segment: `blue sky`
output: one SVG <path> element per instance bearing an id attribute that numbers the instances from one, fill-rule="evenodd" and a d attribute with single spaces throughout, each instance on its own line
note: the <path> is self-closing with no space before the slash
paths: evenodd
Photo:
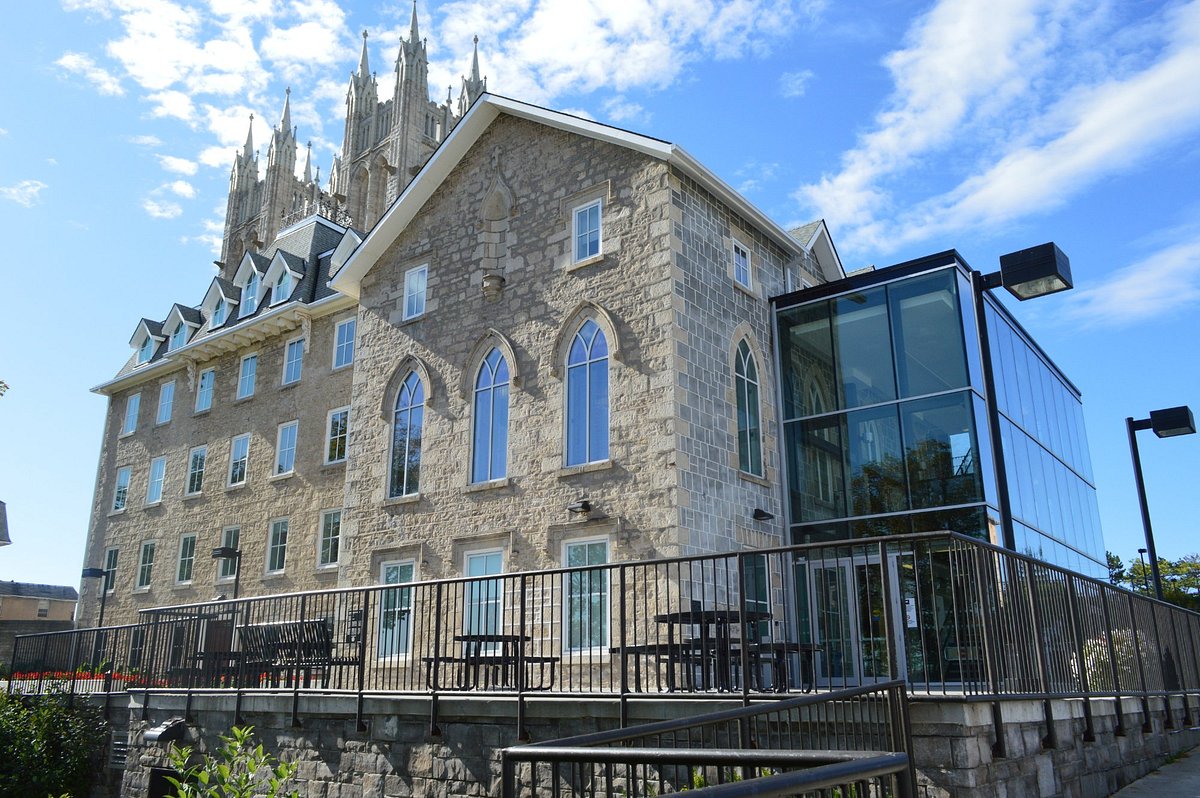
<path id="1" fill-rule="evenodd" d="M 773 0 L 457 0 L 448 4 L 421 0 L 418 11 L 431 58 L 430 87 L 458 85 L 478 34 L 481 65 L 492 91 L 588 116 L 679 143 L 784 225 L 825 217 L 847 267 L 882 266 L 954 247 L 980 271 L 994 270 L 1000 254 L 1053 239 L 1071 258 L 1077 289 L 1015 308 L 1016 314 L 1083 391 L 1107 548 L 1131 558 L 1142 540 L 1123 418 L 1180 403 L 1200 409 L 1200 360 L 1196 353 L 1200 273 L 1200 3 L 1045 0 L 826 3 Z M 88 389 L 112 376 L 130 353 L 126 344 L 140 316 L 163 318 L 173 301 L 197 305 L 213 273 L 232 158 L 253 112 L 255 145 L 264 145 L 290 85 L 293 121 L 324 175 L 341 140 L 346 80 L 358 61 L 362 29 L 369 30 L 370 60 L 386 97 L 400 36 L 408 33 L 409 3 L 316 0 L 45 0 L 14 6 L 0 35 L 0 222 L 8 250 L 0 299 L 0 376 L 11 388 L 0 401 L 0 499 L 6 500 L 14 545 L 0 550 L 0 578 L 66 584 L 78 583 L 106 401 Z M 1174 557 L 1200 550 L 1193 511 L 1200 436 L 1162 440 L 1142 432 L 1142 451 L 1160 555 Z"/>

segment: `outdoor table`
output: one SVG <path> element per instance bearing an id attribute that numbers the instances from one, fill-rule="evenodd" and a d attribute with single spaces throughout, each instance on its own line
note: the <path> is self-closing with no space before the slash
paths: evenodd
<path id="1" fill-rule="evenodd" d="M 443 664 L 458 666 L 458 677 L 454 684 L 454 688 L 467 690 L 481 688 L 518 689 L 518 668 L 523 662 L 526 667 L 537 666 L 538 679 L 525 679 L 524 688 L 535 690 L 552 689 L 558 657 L 534 656 L 525 653 L 524 647 L 533 639 L 528 635 L 489 633 L 468 633 L 454 636 L 453 640 L 461 644 L 461 656 L 436 656 L 423 658 L 427 668 L 427 685 L 432 689 L 443 688 L 440 676 L 435 676 L 434 668 Z"/>
<path id="2" fill-rule="evenodd" d="M 732 689 L 731 659 L 732 627 L 742 625 L 738 640 L 748 640 L 745 627 L 751 624 L 769 620 L 772 616 L 769 612 L 761 610 L 748 610 L 744 613 L 737 609 L 697 609 L 662 613 L 655 616 L 655 621 L 667 627 L 668 651 L 675 645 L 675 627 L 698 627 L 699 635 L 695 642 L 699 647 L 702 687 L 707 690 L 712 684 L 719 690 L 728 691 Z"/>

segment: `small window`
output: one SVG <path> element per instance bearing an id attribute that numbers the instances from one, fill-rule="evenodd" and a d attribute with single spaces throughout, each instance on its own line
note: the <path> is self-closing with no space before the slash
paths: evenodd
<path id="1" fill-rule="evenodd" d="M 213 311 L 210 321 L 210 328 L 215 328 L 223 325 L 226 319 L 228 310 L 228 306 L 224 297 L 219 297 Z"/>
<path id="2" fill-rule="evenodd" d="M 243 434 L 233 438 L 231 442 L 230 457 L 230 465 L 228 479 L 228 486 L 237 486 L 246 483 L 248 472 L 248 459 L 250 440 L 250 434 Z"/>
<path id="3" fill-rule="evenodd" d="M 138 351 L 137 360 L 138 366 L 149 362 L 153 355 L 155 347 L 155 341 L 153 337 L 147 334 Z"/>
<path id="4" fill-rule="evenodd" d="M 49 599 L 40 599 L 38 602 L 37 617 L 42 618 L 48 617 L 49 613 L 50 603 Z"/>
<path id="5" fill-rule="evenodd" d="M 318 567 L 328 567 L 337 565 L 339 559 L 341 510 L 332 510 L 322 513 L 318 560 Z"/>
<path id="6" fill-rule="evenodd" d="M 330 411 L 328 416 L 326 454 L 325 464 L 330 464 L 344 462 L 346 457 L 348 438 L 348 429 L 349 407 L 344 407 Z"/>
<path id="7" fill-rule="evenodd" d="M 190 453 L 186 491 L 187 495 L 194 495 L 202 493 L 207 455 L 207 446 L 200 446 L 192 449 Z"/>
<path id="8" fill-rule="evenodd" d="M 174 391 L 175 385 L 174 380 L 160 385 L 160 392 L 156 424 L 163 424 L 169 422 L 172 416 Z"/>
<path id="9" fill-rule="evenodd" d="M 599 199 L 584 206 L 574 209 L 573 216 L 574 261 L 579 262 L 597 256 L 601 253 L 601 226 L 602 204 Z"/>
<path id="10" fill-rule="evenodd" d="M 570 651 L 606 650 L 608 645 L 609 611 L 609 597 L 608 570 L 600 568 L 564 573 L 566 599 L 564 623 L 567 646 Z M 569 541 L 564 544 L 563 565 L 568 568 L 605 565 L 608 561 L 608 541 L 604 539 Z"/>
<path id="11" fill-rule="evenodd" d="M 412 319 L 425 313 L 428 270 L 428 265 L 422 265 L 408 270 L 405 274 L 404 312 L 403 316 L 404 320 Z"/>
<path id="12" fill-rule="evenodd" d="M 237 575 L 238 563 L 238 558 L 223 558 L 219 560 L 218 573 L 218 579 L 232 579 Z M 233 549 L 238 551 L 240 543 L 240 526 L 231 526 L 223 529 L 221 546 Z"/>
<path id="13" fill-rule="evenodd" d="M 105 564 L 104 568 L 105 572 L 103 586 L 104 591 L 110 595 L 115 589 L 115 577 L 118 559 L 118 548 L 108 548 L 105 553 Z"/>
<path id="14" fill-rule="evenodd" d="M 196 545 L 196 535 L 188 534 L 181 538 L 176 578 L 176 582 L 180 584 L 191 583 L 193 575 Z"/>
<path id="15" fill-rule="evenodd" d="M 277 519 L 271 523 L 268 545 L 267 562 L 267 572 L 276 573 L 284 571 L 286 562 L 286 554 L 289 530 L 289 519 Z"/>
<path id="16" fill-rule="evenodd" d="M 277 438 L 277 448 L 274 475 L 291 474 L 294 470 L 298 428 L 298 421 L 292 421 L 279 426 Z"/>
<path id="17" fill-rule="evenodd" d="M 304 339 L 296 339 L 288 342 L 285 352 L 282 384 L 286 385 L 296 383 L 301 379 L 303 363 L 304 345 Z"/>
<path id="18" fill-rule="evenodd" d="M 156 544 L 152 541 L 147 541 L 142 544 L 136 587 L 140 589 L 148 588 L 151 584 L 152 574 L 155 556 L 155 550 Z"/>
<path id="19" fill-rule="evenodd" d="M 140 408 L 140 393 L 131 395 L 127 399 L 125 409 L 125 413 L 121 430 L 121 435 L 127 435 L 132 433 L 136 430 Z"/>
<path id="20" fill-rule="evenodd" d="M 732 259 L 733 277 L 736 283 L 747 289 L 752 289 L 751 259 L 748 249 L 735 239 L 732 246 Z"/>
<path id="21" fill-rule="evenodd" d="M 249 355 L 242 359 L 240 368 L 237 395 L 237 399 L 244 399 L 253 396 L 255 392 L 255 386 L 257 366 L 257 355 Z"/>
<path id="22" fill-rule="evenodd" d="M 168 351 L 173 351 L 184 345 L 187 340 L 187 328 L 184 322 L 179 321 L 171 334 L 168 344 Z"/>
<path id="23" fill-rule="evenodd" d="M 215 379 L 215 370 L 210 368 L 200 372 L 197 388 L 195 412 L 203 412 L 209 410 L 212 405 L 213 390 Z"/>
<path id="24" fill-rule="evenodd" d="M 250 315 L 256 311 L 257 307 L 260 282 L 260 278 L 252 266 L 250 274 L 242 289 L 242 297 L 240 314 L 241 318 Z"/>
<path id="25" fill-rule="evenodd" d="M 272 304 L 277 304 L 290 298 L 293 288 L 293 281 L 291 273 L 287 269 L 283 269 L 276 280 L 272 293 Z"/>
<path id="26" fill-rule="evenodd" d="M 335 340 L 333 368 L 336 369 L 351 365 L 354 358 L 356 323 L 356 319 L 350 318 L 337 324 L 335 330 Z"/>
<path id="27" fill-rule="evenodd" d="M 117 512 L 125 509 L 128 499 L 128 491 L 131 479 L 131 467 L 123 467 L 118 470 L 117 474 L 112 507 L 112 511 Z"/>
<path id="28" fill-rule="evenodd" d="M 146 501 L 147 504 L 157 504 L 162 500 L 164 480 L 165 480 L 165 457 L 160 456 L 151 460 Z"/>

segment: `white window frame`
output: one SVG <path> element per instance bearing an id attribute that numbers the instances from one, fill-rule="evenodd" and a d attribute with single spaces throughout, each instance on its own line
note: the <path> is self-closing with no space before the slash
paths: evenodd
<path id="1" fill-rule="evenodd" d="M 283 574 L 286 570 L 288 539 L 290 535 L 290 521 L 288 517 L 272 518 L 268 525 L 268 532 L 265 562 L 266 574 Z M 280 564 L 278 568 L 272 568 L 272 566 L 276 551 L 280 552 Z M 276 534 L 280 524 L 282 524 L 283 538 L 281 543 L 276 540 Z"/>
<path id="2" fill-rule="evenodd" d="M 180 585 L 191 584 L 194 578 L 197 536 L 193 533 L 181 535 L 176 565 L 175 584 Z M 186 579 L 181 578 L 185 560 L 189 560 L 187 568 L 188 574 Z M 185 550 L 190 540 L 190 556 L 185 558 Z"/>
<path id="3" fill-rule="evenodd" d="M 261 277 L 251 265 L 251 272 L 245 283 L 241 286 L 241 299 L 239 307 L 239 318 L 244 318 L 253 314 L 258 308 L 260 298 L 263 290 Z M 256 287 L 252 294 L 248 294 L 247 290 L 252 281 Z"/>
<path id="4" fill-rule="evenodd" d="M 207 462 L 207 445 L 200 445 L 189 450 L 186 482 L 184 487 L 186 495 L 191 496 L 200 495 L 203 491 L 203 486 Z M 198 477 L 200 483 L 198 488 L 193 491 L 193 481 Z M 200 455 L 200 464 L 198 470 L 196 466 L 196 455 Z"/>
<path id="5" fill-rule="evenodd" d="M 248 471 L 251 437 L 250 432 L 232 437 L 230 445 L 230 452 L 229 467 L 227 471 L 227 476 L 226 487 L 236 487 L 246 484 L 248 480 Z M 246 450 L 241 480 L 237 482 L 233 482 L 233 475 L 234 467 L 237 461 L 235 455 L 238 441 L 246 440 Z"/>
<path id="6" fill-rule="evenodd" d="M 156 415 L 156 426 L 165 424 L 171 421 L 173 414 L 173 408 L 175 388 L 175 381 L 171 380 L 160 384 L 160 389 L 158 407 Z"/>
<path id="7" fill-rule="evenodd" d="M 151 459 L 148 475 L 147 491 L 145 504 L 150 507 L 161 503 L 165 487 L 166 456 L 160 456 Z M 152 500 L 151 496 L 155 494 L 157 486 L 157 495 Z M 156 470 L 160 471 L 156 479 L 155 474 Z"/>
<path id="8" fill-rule="evenodd" d="M 236 577 L 241 564 L 237 558 L 221 558 L 216 570 L 216 581 L 221 582 L 233 581 Z M 221 546 L 239 550 L 241 525 L 230 525 L 223 528 L 221 534 Z M 229 573 L 225 573 L 228 568 Z"/>
<path id="9" fill-rule="evenodd" d="M 156 541 L 148 540 L 142 542 L 139 552 L 138 568 L 135 585 L 135 590 L 147 590 L 151 587 L 156 548 Z"/>
<path id="10" fill-rule="evenodd" d="M 478 634 L 499 633 L 503 625 L 503 617 L 505 584 L 503 578 L 505 566 L 505 550 L 500 547 L 487 548 L 470 550 L 463 553 L 463 575 L 468 576 L 470 563 L 473 557 L 483 557 L 495 554 L 500 554 L 500 570 L 495 574 L 488 574 L 477 577 L 471 577 L 474 581 L 466 583 L 464 587 L 462 629 L 464 634 Z M 489 632 L 484 624 L 484 629 L 473 629 L 470 620 L 471 598 L 469 594 L 474 586 L 484 584 L 483 580 L 492 577 L 496 579 L 498 587 L 495 603 L 497 608 L 495 629 Z M 480 653 L 489 654 L 499 651 L 498 645 L 481 646 Z"/>
<path id="11" fill-rule="evenodd" d="M 127 396 L 123 421 L 120 434 L 121 438 L 136 432 L 140 411 L 140 403 L 141 391 Z"/>
<path id="12" fill-rule="evenodd" d="M 574 265 L 602 257 L 604 252 L 603 243 L 603 198 L 596 198 L 573 208 L 571 214 L 571 260 Z M 597 208 L 597 219 L 596 234 L 597 238 L 596 251 L 580 257 L 579 247 L 580 225 L 580 217 L 594 207 Z"/>
<path id="13" fill-rule="evenodd" d="M 212 405 L 213 395 L 215 388 L 215 368 L 209 368 L 200 372 L 197 381 L 195 408 L 196 413 L 206 412 L 211 409 Z M 209 382 L 207 388 L 205 386 L 205 380 L 207 376 Z"/>
<path id="14" fill-rule="evenodd" d="M 339 565 L 342 539 L 341 528 L 343 513 L 341 508 L 321 511 L 320 516 L 317 538 L 317 569 L 324 569 L 335 568 Z M 325 556 L 328 519 L 337 515 L 337 534 L 328 537 L 337 541 L 337 556 L 330 560 L 326 560 Z"/>
<path id="15" fill-rule="evenodd" d="M 228 310 L 229 306 L 223 295 L 219 296 L 209 320 L 209 325 L 210 329 L 222 326 L 225 322 L 228 316 Z"/>
<path id="16" fill-rule="evenodd" d="M 251 353 L 242 357 L 240 361 L 235 398 L 240 401 L 255 396 L 257 371 L 258 353 Z M 247 376 L 247 361 L 252 361 L 252 372 Z"/>
<path id="17" fill-rule="evenodd" d="M 110 506 L 110 512 L 124 512 L 128 505 L 129 491 L 131 481 L 132 469 L 129 465 L 118 468 L 114 485 L 113 501 Z"/>
<path id="18" fill-rule="evenodd" d="M 104 568 L 105 574 L 102 579 L 101 588 L 107 595 L 112 595 L 115 591 L 116 572 L 119 556 L 119 547 L 110 547 L 105 550 L 104 559 Z"/>
<path id="19" fill-rule="evenodd" d="M 356 345 L 356 316 L 335 323 L 332 365 L 333 371 L 351 366 L 354 360 Z M 343 329 L 350 328 L 349 336 L 347 341 L 342 341 Z M 348 356 L 343 362 L 339 362 L 339 354 L 348 351 Z"/>
<path id="20" fill-rule="evenodd" d="M 298 418 L 278 425 L 274 465 L 272 471 L 272 477 L 282 477 L 295 473 L 295 464 L 298 445 Z M 293 429 L 290 451 L 290 466 L 285 470 L 280 470 L 284 453 L 283 447 L 284 431 L 289 428 Z"/>
<path id="21" fill-rule="evenodd" d="M 291 272 L 287 269 L 283 268 L 271 287 L 272 293 L 272 306 L 277 305 L 287 300 L 295 290 L 295 280 Z M 286 278 L 286 291 L 279 290 L 281 284 Z"/>
<path id="22" fill-rule="evenodd" d="M 735 238 L 732 242 L 731 251 L 731 275 L 735 283 L 748 291 L 754 291 L 752 257 L 750 249 Z M 740 279 L 738 258 L 739 252 L 745 255 L 745 280 Z"/>
<path id="23" fill-rule="evenodd" d="M 403 320 L 415 319 L 425 314 L 427 305 L 428 293 L 428 278 L 429 264 L 422 264 L 405 271 L 404 280 L 403 307 Z M 419 294 L 419 308 L 410 311 L 410 301 L 415 300 L 418 295 L 416 291 L 410 292 L 410 279 L 419 274 L 421 275 L 422 284 Z"/>
<path id="24" fill-rule="evenodd" d="M 298 337 L 290 340 L 285 344 L 283 354 L 283 364 L 281 376 L 281 385 L 291 385 L 299 382 L 302 378 L 304 354 L 304 337 Z M 293 363 L 297 366 L 294 378 L 289 379 L 289 370 Z M 292 356 L 293 350 L 299 354 L 293 361 Z"/>
<path id="25" fill-rule="evenodd" d="M 137 351 L 136 364 L 138 366 L 144 365 L 150 362 L 153 358 L 155 347 L 153 336 L 147 334 L 143 340 Z"/>
<path id="26" fill-rule="evenodd" d="M 562 643 L 564 653 L 570 656 L 590 655 L 597 653 L 607 653 L 612 632 L 611 619 L 611 608 L 612 596 L 609 569 L 601 571 L 604 582 L 603 587 L 604 639 L 595 645 L 575 647 L 570 645 L 569 633 L 570 627 L 570 596 L 569 581 L 572 573 L 563 574 L 562 601 Z M 574 546 L 585 546 L 602 542 L 605 546 L 605 565 L 611 562 L 612 545 L 608 535 L 563 540 L 561 548 L 561 567 L 568 568 L 568 550 Z"/>
<path id="27" fill-rule="evenodd" d="M 376 619 L 376 659 L 387 661 L 401 661 L 410 657 L 412 646 L 413 622 L 411 617 L 412 589 L 408 587 L 408 606 L 404 607 L 404 601 L 400 602 L 398 609 L 408 609 L 407 613 L 401 615 L 402 623 L 406 624 L 406 629 L 398 651 L 394 653 L 383 653 L 381 644 L 384 632 L 383 615 L 385 610 L 386 590 L 379 590 L 378 615 Z M 406 585 L 416 581 L 416 562 L 414 558 L 396 560 L 380 562 L 379 585 Z M 410 582 L 385 583 L 385 574 L 389 567 L 402 568 L 406 566 L 412 567 L 412 577 Z M 406 588 L 394 587 L 398 594 Z"/>
<path id="28" fill-rule="evenodd" d="M 323 461 L 325 465 L 344 463 L 348 452 L 349 432 L 349 421 L 350 405 L 331 409 L 327 415 L 325 428 L 326 434 Z M 343 435 L 342 456 L 337 459 L 330 459 L 330 449 L 334 439 L 332 426 L 334 415 L 344 413 L 346 417 Z"/>
<path id="29" fill-rule="evenodd" d="M 168 352 L 174 351 L 187 343 L 187 335 L 188 325 L 180 319 L 177 323 L 176 328 L 172 331 L 168 340 Z"/>

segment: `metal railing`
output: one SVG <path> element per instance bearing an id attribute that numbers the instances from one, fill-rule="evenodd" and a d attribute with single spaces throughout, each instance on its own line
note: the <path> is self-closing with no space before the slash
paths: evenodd
<path id="1" fill-rule="evenodd" d="M 1200 693 L 1200 615 L 957 534 L 929 534 L 796 546 L 701 556 L 248 598 L 146 610 L 142 624 L 22 636 L 15 643 L 12 690 L 39 692 L 55 681 L 68 690 L 106 689 L 236 690 L 240 699 L 248 690 L 344 692 L 365 695 L 400 693 L 433 695 L 435 729 L 437 696 L 466 692 L 517 696 L 517 719 L 522 728 L 525 700 L 542 696 L 618 696 L 624 724 L 629 702 L 647 698 L 750 698 L 815 689 L 833 690 L 901 678 L 917 696 L 961 700 L 1084 697 L 1087 734 L 1091 734 L 1090 696 L 1184 696 L 1182 721 L 1190 724 L 1193 709 L 1186 695 Z"/>
<path id="2" fill-rule="evenodd" d="M 855 794 L 911 796 L 913 788 L 906 699 L 902 680 L 879 685 L 782 700 L 673 720 L 507 748 L 502 753 L 502 797 L 509 798 L 544 795 L 589 798 L 652 796 L 688 790 L 698 795 L 786 795 L 829 787 L 872 786 Z"/>

